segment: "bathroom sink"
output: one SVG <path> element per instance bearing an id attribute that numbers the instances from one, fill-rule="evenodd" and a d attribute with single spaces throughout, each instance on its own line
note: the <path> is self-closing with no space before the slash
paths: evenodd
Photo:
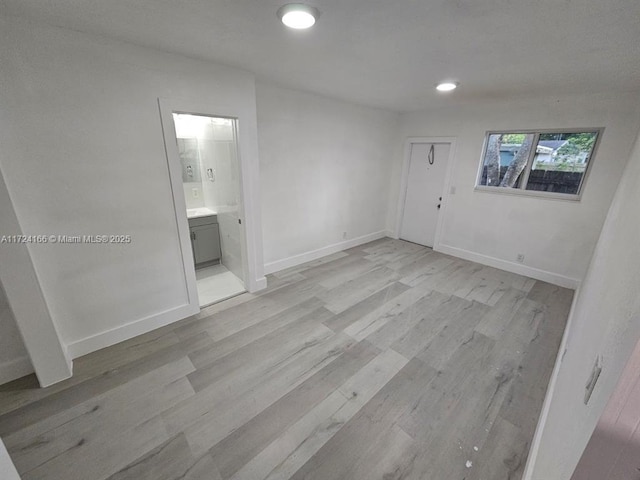
<path id="1" fill-rule="evenodd" d="M 204 207 L 198 207 L 200 208 L 187 209 L 187 217 L 190 218 L 195 218 L 207 216 L 216 215 L 216 212 L 208 208 Z"/>

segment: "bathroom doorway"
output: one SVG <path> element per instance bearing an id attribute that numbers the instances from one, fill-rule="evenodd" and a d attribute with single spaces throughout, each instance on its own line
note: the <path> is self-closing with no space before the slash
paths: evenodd
<path id="1" fill-rule="evenodd" d="M 238 142 L 238 127 L 236 118 L 212 114 L 207 114 L 164 108 L 161 101 L 161 112 L 167 157 L 185 267 L 186 284 L 191 303 L 202 308 L 245 292 L 247 265 L 245 258 L 246 247 L 242 222 L 244 209 L 241 170 Z"/>
<path id="2" fill-rule="evenodd" d="M 235 119 L 187 113 L 174 113 L 172 115 L 176 136 L 176 141 L 180 163 L 193 260 L 196 271 L 196 281 L 200 308 L 245 292 L 243 273 L 240 222 L 241 193 Z"/>

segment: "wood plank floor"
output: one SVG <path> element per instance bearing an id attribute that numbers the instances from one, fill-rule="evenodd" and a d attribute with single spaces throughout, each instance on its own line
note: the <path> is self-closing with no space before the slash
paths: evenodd
<path id="1" fill-rule="evenodd" d="M 407 242 L 383 239 L 269 276 L 269 288 L 258 295 L 246 294 L 206 309 L 194 317 L 78 359 L 73 379 L 39 390 L 32 375 L 0 387 L 0 433 L 23 479 L 148 480 L 403 479 L 457 479 L 461 480 L 520 479 L 571 304 L 573 291 L 437 253 Z"/>

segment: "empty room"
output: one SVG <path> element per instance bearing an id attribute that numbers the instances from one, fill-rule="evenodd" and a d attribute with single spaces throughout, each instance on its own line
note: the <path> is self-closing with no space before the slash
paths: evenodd
<path id="1" fill-rule="evenodd" d="M 640 121 L 640 3 L 634 0 L 532 1 L 517 0 L 405 2 L 315 0 L 305 3 L 247 0 L 172 1 L 0 0 L 0 479 L 5 480 L 451 480 L 637 480 L 640 467 Z"/>

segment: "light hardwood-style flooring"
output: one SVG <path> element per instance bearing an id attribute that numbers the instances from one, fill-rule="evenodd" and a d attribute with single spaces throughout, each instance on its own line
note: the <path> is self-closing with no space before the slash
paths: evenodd
<path id="1" fill-rule="evenodd" d="M 33 375 L 0 387 L 0 433 L 23 479 L 249 480 L 302 479 L 520 480 L 570 307 L 573 291 L 459 259 L 402 241 L 383 239 L 269 276 L 269 288 L 257 295 L 245 294 L 207 308 L 196 316 L 75 360 L 75 377 L 46 389 L 38 389 Z"/>

